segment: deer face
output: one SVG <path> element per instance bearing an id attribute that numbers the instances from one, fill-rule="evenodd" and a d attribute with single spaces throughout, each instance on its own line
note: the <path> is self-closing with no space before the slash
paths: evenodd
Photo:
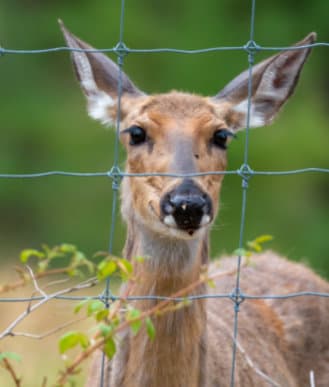
<path id="1" fill-rule="evenodd" d="M 115 123 L 118 113 L 120 118 L 120 138 L 127 151 L 126 171 L 135 174 L 152 174 L 152 176 L 137 176 L 124 178 L 122 193 L 122 213 L 127 220 L 133 217 L 143 226 L 153 231 L 173 238 L 186 239 L 194 238 L 210 226 L 218 210 L 219 195 L 223 175 L 212 175 L 192 176 L 195 174 L 226 170 L 227 160 L 226 149 L 236 131 L 246 126 L 246 120 L 248 105 L 248 71 L 239 75 L 214 97 L 210 98 L 175 91 L 164 94 L 148 96 L 138 89 L 124 73 L 121 74 L 122 95 L 120 112 L 117 111 L 119 69 L 111 60 L 101 53 L 72 52 L 73 63 L 79 80 L 88 102 L 88 111 L 90 116 L 107 124 Z M 310 51 L 309 47 L 296 50 L 285 51 L 262 62 L 253 68 L 251 101 L 250 102 L 250 127 L 262 126 L 271 122 L 278 111 L 294 90 L 302 67 Z M 73 48 L 91 49 L 93 48 L 74 36 L 62 24 L 62 29 L 68 45 Z M 313 42 L 316 36 L 312 33 L 297 45 L 305 45 Z M 162 174 L 177 174 L 181 176 L 168 177 Z"/>
<path id="2" fill-rule="evenodd" d="M 124 119 L 121 126 L 120 137 L 127 151 L 127 171 L 131 173 L 139 173 L 190 174 L 214 171 L 223 171 L 226 167 L 226 149 L 233 133 L 229 127 L 225 116 L 227 112 L 225 108 L 218 106 L 209 99 L 194 95 L 174 92 L 168 94 L 138 97 L 127 101 L 123 98 L 123 109 Z M 208 227 L 217 211 L 219 191 L 222 179 L 222 175 L 210 176 L 194 176 L 176 178 L 161 176 L 154 176 L 127 178 L 123 195 L 129 191 L 130 203 L 138 215 L 141 221 L 155 229 L 174 236 L 187 237 L 193 236 L 197 230 Z"/>

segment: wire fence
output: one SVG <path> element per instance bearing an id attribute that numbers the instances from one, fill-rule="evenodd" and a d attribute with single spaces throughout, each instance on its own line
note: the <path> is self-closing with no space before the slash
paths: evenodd
<path id="1" fill-rule="evenodd" d="M 242 193 L 241 216 L 238 245 L 241 250 L 244 244 L 245 224 L 245 219 L 247 204 L 247 194 L 250 178 L 254 176 L 275 176 L 318 173 L 329 173 L 329 169 L 313 167 L 294 170 L 274 171 L 261 171 L 253 170 L 249 164 L 249 127 L 251 110 L 252 76 L 255 54 L 260 51 L 299 50 L 308 47 L 329 47 L 329 43 L 323 42 L 295 47 L 268 47 L 258 45 L 254 38 L 256 0 L 251 0 L 250 25 L 249 41 L 244 45 L 228 47 L 214 47 L 191 50 L 168 48 L 138 49 L 126 47 L 124 40 L 125 0 L 121 0 L 119 40 L 115 47 L 102 49 L 83 49 L 63 47 L 57 47 L 39 50 L 17 50 L 0 47 L 0 55 L 14 55 L 41 54 L 61 51 L 98 52 L 113 53 L 117 55 L 117 61 L 119 69 L 118 90 L 118 112 L 116 126 L 116 133 L 114 145 L 114 159 L 112 167 L 109 171 L 95 172 L 91 173 L 60 171 L 47 171 L 39 173 L 19 174 L 0 174 L 0 179 L 37 179 L 52 176 L 77 177 L 100 177 L 111 178 L 113 191 L 111 220 L 108 249 L 109 253 L 113 254 L 113 244 L 115 236 L 115 223 L 118 199 L 118 192 L 122 179 L 129 177 L 163 176 L 170 177 L 193 177 L 209 175 L 236 175 L 240 177 L 242 182 Z M 167 53 L 186 54 L 200 54 L 220 51 L 244 51 L 247 56 L 249 66 L 248 97 L 248 109 L 246 123 L 246 134 L 243 163 L 239 170 L 215 171 L 210 171 L 202 173 L 183 174 L 171 173 L 128 173 L 121 170 L 118 165 L 119 155 L 119 130 L 122 88 L 122 76 L 125 56 L 129 54 Z M 234 387 L 235 383 L 237 344 L 240 305 L 244 300 L 251 299 L 270 299 L 283 300 L 291 298 L 308 297 L 318 297 L 329 298 L 329 293 L 325 293 L 310 291 L 283 294 L 266 294 L 257 296 L 244 293 L 240 287 L 241 265 L 242 255 L 237 256 L 235 288 L 231 293 L 215 294 L 205 294 L 183 297 L 170 297 L 143 295 L 131 297 L 127 296 L 127 300 L 171 300 L 176 301 L 217 298 L 229 299 L 233 301 L 234 315 L 231 374 L 230 386 Z M 112 302 L 121 298 L 111 293 L 110 284 L 112 278 L 108 277 L 103 293 L 96 296 L 71 296 L 59 294 L 54 294 L 52 298 L 57 299 L 75 301 L 89 299 L 101 299 L 108 309 Z M 13 298 L 0 298 L 0 302 L 5 303 L 41 301 L 46 298 L 42 294 L 41 296 Z M 104 386 L 105 374 L 105 357 L 104 355 L 102 365 L 100 386 Z M 314 381 L 310 383 L 314 386 Z"/>

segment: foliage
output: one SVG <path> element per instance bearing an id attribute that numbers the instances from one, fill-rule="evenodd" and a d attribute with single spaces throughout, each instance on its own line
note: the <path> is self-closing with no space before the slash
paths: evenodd
<path id="1" fill-rule="evenodd" d="M 42 250 L 30 249 L 26 249 L 22 251 L 20 259 L 22 263 L 27 263 L 30 259 L 35 257 L 38 258 L 38 273 L 42 273 L 49 269 L 53 262 L 57 260 L 69 260 L 69 264 L 65 268 L 67 274 L 72 277 L 77 275 L 81 276 L 83 274 L 81 270 L 82 268 L 86 268 L 91 275 L 95 270 L 94 265 L 82 252 L 78 250 L 76 246 L 69 244 L 62 244 L 51 249 L 47 245 L 43 245 Z"/>
<path id="2" fill-rule="evenodd" d="M 266 234 L 264 234 L 250 241 L 247 241 L 246 246 L 247 244 L 247 248 L 240 248 L 235 250 L 234 253 L 235 255 L 249 257 L 254 253 L 259 253 L 263 251 L 263 244 L 269 242 L 273 240 L 273 236 Z"/>
<path id="3" fill-rule="evenodd" d="M 112 358 L 116 351 L 116 334 L 125 329 L 130 329 L 132 334 L 136 335 L 144 327 L 147 334 L 152 341 L 155 337 L 155 329 L 152 319 L 157 310 L 143 312 L 129 304 L 126 299 L 118 298 L 107 307 L 102 297 L 95 298 L 87 298 L 77 304 L 74 309 L 74 314 L 81 314 L 84 309 L 86 317 L 94 320 L 94 329 L 89 332 L 74 330 L 67 331 L 59 338 L 58 349 L 65 363 L 65 369 L 59 373 L 57 384 L 62 386 L 68 381 L 72 382 L 72 378 L 79 370 L 80 363 L 100 347 L 108 358 Z M 29 265 L 27 272 L 22 269 L 16 268 L 20 277 L 18 281 L 0 286 L 0 293 L 7 292 L 32 282 L 38 292 L 42 294 L 45 302 L 53 297 L 41 290 L 37 282 L 41 278 L 49 278 L 55 274 L 65 275 L 71 278 L 95 275 L 99 282 L 106 280 L 109 276 L 118 278 L 123 282 L 129 282 L 131 287 L 135 280 L 132 263 L 123 258 L 113 256 L 107 253 L 98 253 L 89 258 L 75 246 L 71 244 L 63 244 L 52 247 L 44 244 L 41 249 L 24 249 L 20 255 L 20 261 L 25 265 L 29 264 L 35 268 L 33 272 Z M 21 385 L 21 380 L 18 376 L 12 361 L 21 361 L 20 355 L 13 352 L 0 352 L 0 363 L 10 374 L 17 387 Z M 14 328 L 28 315 L 35 310 L 34 306 L 28 308 L 25 314 L 20 315 L 0 336 L 0 340 L 9 335 L 16 336 Z M 68 354 L 74 349 L 78 352 L 77 356 L 71 360 Z M 138 266 L 145 262 L 145 258 L 139 257 L 135 261 Z M 64 329 L 66 324 L 50 332 L 51 334 Z M 60 292 L 61 294 L 70 293 L 75 287 Z M 166 305 L 166 312 L 172 309 Z M 46 386 L 46 380 L 42 386 Z"/>
<path id="4" fill-rule="evenodd" d="M 26 249 L 22 251 L 20 257 L 21 263 L 33 265 L 34 271 L 29 267 L 28 274 L 23 274 L 25 270 L 18 270 L 21 279 L 15 283 L 3 285 L 0 289 L 0 293 L 9 291 L 32 282 L 36 290 L 44 297 L 43 301 L 28 307 L 26 312 L 19 316 L 4 332 L 0 333 L 0 340 L 9 335 L 16 336 L 16 326 L 39 306 L 52 299 L 55 295 L 71 293 L 78 287 L 72 287 L 53 294 L 46 294 L 40 287 L 36 281 L 40 278 L 48 279 L 55 274 L 61 274 L 71 278 L 94 274 L 99 282 L 107 280 L 108 276 L 117 277 L 124 283 L 127 290 L 124 296 L 118 297 L 111 296 L 112 300 L 109 304 L 102 296 L 86 298 L 75 305 L 73 312 L 76 315 L 84 313 L 85 317 L 93 320 L 93 329 L 87 332 L 76 329 L 67 331 L 58 338 L 58 350 L 64 360 L 64 369 L 60 371 L 56 382 L 57 386 L 64 386 L 67 382 L 74 383 L 74 376 L 80 372 L 80 365 L 98 349 L 102 349 L 109 360 L 115 355 L 117 348 L 117 337 L 119 333 L 129 330 L 134 337 L 144 328 L 149 340 L 156 340 L 156 328 L 154 322 L 165 314 L 173 312 L 190 305 L 192 301 L 188 297 L 191 291 L 203 283 L 207 283 L 211 287 L 215 285 L 215 280 L 228 273 L 223 271 L 212 275 L 203 270 L 199 280 L 182 289 L 167 299 L 158 301 L 148 309 L 140 310 L 129 301 L 129 293 L 135 283 L 143 279 L 137 275 L 136 267 L 145 264 L 145 257 L 137 257 L 131 262 L 104 252 L 95 254 L 90 259 L 75 246 L 71 244 L 63 244 L 52 247 L 44 244 L 41 249 Z M 20 355 L 13 352 L 0 352 L 0 363 L 10 374 L 16 386 L 22 386 L 22 379 L 17 376 L 13 362 L 21 361 Z M 272 240 L 271 235 L 262 235 L 247 243 L 247 248 L 239 249 L 233 253 L 246 256 L 247 260 L 244 264 L 249 265 L 248 257 L 254 252 L 262 252 L 263 244 Z M 47 333 L 52 334 L 66 328 L 66 324 Z M 47 379 L 43 379 L 43 387 L 47 386 Z M 53 264 L 58 266 L 55 270 Z M 46 336 L 38 336 L 39 339 Z"/>

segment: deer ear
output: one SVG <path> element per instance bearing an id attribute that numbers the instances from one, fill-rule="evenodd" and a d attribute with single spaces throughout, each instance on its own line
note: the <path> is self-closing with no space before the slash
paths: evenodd
<path id="1" fill-rule="evenodd" d="M 91 117 L 102 122 L 104 124 L 112 125 L 115 119 L 116 103 L 118 95 L 118 86 L 120 70 L 118 66 L 104 54 L 97 52 L 91 52 L 71 51 L 71 56 L 76 75 L 88 102 L 88 112 Z M 60 19 L 59 22 L 60 26 L 67 44 L 69 48 L 94 50 L 94 48 L 73 35 L 64 25 Z M 121 75 L 122 95 L 128 95 L 134 98 L 145 94 L 138 89 L 126 75 L 122 71 Z"/>
<path id="2" fill-rule="evenodd" d="M 280 109 L 292 94 L 298 81 L 301 70 L 311 50 L 310 46 L 305 48 L 284 51 L 261 62 L 252 68 L 252 90 L 250 114 L 250 127 L 259 127 L 270 123 L 274 118 Z M 236 129 L 246 127 L 246 121 L 248 106 L 248 93 L 249 71 L 247 70 L 234 79 L 220 92 L 213 98 L 217 102 L 227 101 L 231 106 L 231 118 L 232 126 Z M 312 44 L 316 38 L 314 31 L 293 47 L 297 47 Z"/>

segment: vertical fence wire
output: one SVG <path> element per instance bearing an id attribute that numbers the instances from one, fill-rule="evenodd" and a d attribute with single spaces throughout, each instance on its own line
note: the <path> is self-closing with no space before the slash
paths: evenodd
<path id="1" fill-rule="evenodd" d="M 114 159 L 112 167 L 112 191 L 113 195 L 112 200 L 112 208 L 110 228 L 109 243 L 108 250 L 111 255 L 113 252 L 114 236 L 115 232 L 118 196 L 119 188 L 121 179 L 118 173 L 119 169 L 118 167 L 119 157 L 119 139 L 121 116 L 121 101 L 123 88 L 122 81 L 124 51 L 121 49 L 123 45 L 124 24 L 125 10 L 125 0 L 121 0 L 119 32 L 119 41 L 117 47 L 118 78 L 117 87 L 117 110 L 114 147 Z M 104 289 L 103 297 L 106 308 L 109 309 L 111 300 L 113 298 L 111 292 L 111 278 L 109 275 L 106 280 L 105 291 Z M 104 351 L 102 355 L 100 382 L 100 387 L 104 386 L 106 371 L 106 356 Z M 107 373 L 107 379 L 109 383 L 109 367 Z"/>
<path id="2" fill-rule="evenodd" d="M 198 50 L 156 49 L 130 49 L 125 46 L 123 38 L 124 34 L 125 12 L 125 0 L 121 0 L 118 44 L 112 49 L 94 50 L 73 49 L 77 51 L 84 51 L 111 52 L 117 54 L 118 71 L 117 94 L 118 94 L 115 138 L 114 143 L 114 160 L 110 172 L 85 173 L 54 171 L 32 174 L 0 174 L 0 178 L 38 178 L 51 175 L 76 176 L 106 176 L 112 179 L 112 192 L 113 190 L 108 250 L 112 255 L 115 234 L 118 197 L 118 191 L 122 178 L 132 176 L 162 176 L 183 177 L 188 176 L 169 173 L 157 174 L 148 173 L 138 174 L 121 173 L 119 166 L 119 136 L 121 116 L 121 99 L 123 91 L 123 73 L 124 57 L 128 53 L 172 52 L 186 54 L 196 54 L 214 51 L 237 50 L 244 50 L 248 56 L 248 96 L 246 126 L 246 133 L 243 158 L 243 163 L 240 169 L 236 171 L 213 171 L 191 174 L 193 176 L 227 174 L 232 174 L 240 176 L 242 180 L 242 196 L 239 238 L 239 251 L 243 248 L 246 223 L 247 197 L 248 186 L 250 177 L 256 175 L 280 175 L 315 172 L 329 173 L 329 169 L 319 168 L 306 168 L 301 170 L 277 172 L 263 171 L 253 171 L 248 164 L 249 146 L 249 134 L 251 114 L 252 84 L 252 77 L 255 53 L 260 50 L 288 50 L 292 47 L 272 47 L 264 48 L 257 45 L 254 39 L 255 35 L 255 24 L 256 0 L 251 0 L 250 28 L 249 41 L 245 46 L 237 47 L 216 47 Z M 285 299 L 293 297 L 310 296 L 329 297 L 328 293 L 303 292 L 285 295 L 266 295 L 254 297 L 243 293 L 240 288 L 241 266 L 242 257 L 239 252 L 237 259 L 237 267 L 235 283 L 235 288 L 231 294 L 220 294 L 214 295 L 204 294 L 187 298 L 191 299 L 222 298 L 228 298 L 232 300 L 234 309 L 232 353 L 230 386 L 234 387 L 237 364 L 237 351 L 239 324 L 239 312 L 241 303 L 246 299 Z M 5 53 L 20 54 L 32 54 L 59 51 L 71 51 L 66 47 L 53 48 L 42 50 L 13 50 L 0 48 L 0 55 Z M 111 280 L 108 276 L 102 296 L 98 296 L 104 303 L 108 309 L 112 300 L 119 298 L 111 293 Z M 103 354 L 101 364 L 100 387 L 105 386 L 106 376 L 106 358 Z M 141 295 L 137 297 L 127 299 L 153 299 L 158 300 L 171 298 L 159 296 Z M 40 297 L 32 297 L 28 299 L 10 299 L 11 302 L 17 302 L 40 299 Z M 83 299 L 87 297 L 55 297 L 68 300 Z M 329 43 L 315 43 L 310 46 L 329 46 Z M 0 299 L 1 302 L 8 302 L 8 299 Z"/>
<path id="3" fill-rule="evenodd" d="M 248 55 L 248 96 L 247 105 L 246 128 L 246 133 L 244 151 L 242 171 L 241 175 L 242 181 L 242 197 L 241 214 L 239 240 L 239 251 L 241 252 L 241 250 L 244 244 L 244 238 L 246 221 L 247 199 L 247 193 L 249 176 L 248 172 L 250 169 L 248 165 L 249 143 L 250 118 L 251 110 L 252 86 L 252 75 L 255 51 L 251 48 L 255 45 L 254 39 L 255 19 L 256 0 L 251 0 L 250 34 L 250 39 L 248 44 L 249 48 L 247 51 Z M 234 387 L 235 385 L 236 357 L 237 351 L 238 329 L 240 305 L 243 300 L 240 287 L 241 265 L 241 259 L 242 261 L 241 253 L 239 253 L 237 260 L 237 266 L 236 283 L 232 299 L 234 303 L 233 340 L 232 347 L 232 354 L 231 377 L 230 386 Z"/>

